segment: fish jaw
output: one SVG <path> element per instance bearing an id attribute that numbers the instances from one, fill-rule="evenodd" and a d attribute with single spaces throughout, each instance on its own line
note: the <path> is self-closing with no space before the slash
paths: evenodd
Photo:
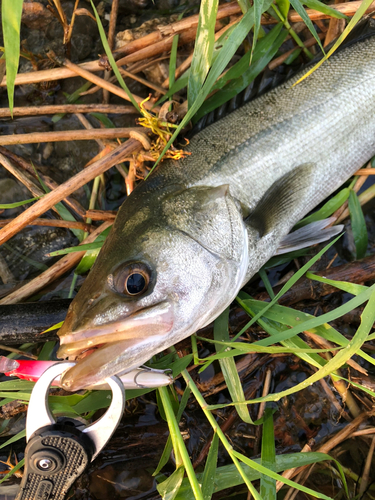
<path id="1" fill-rule="evenodd" d="M 143 309 L 118 321 L 81 330 L 68 332 L 63 335 L 59 332 L 61 345 L 57 354 L 58 358 L 78 359 L 77 364 L 62 377 L 61 384 L 64 389 L 74 391 L 88 387 L 99 383 L 104 379 L 124 371 L 122 363 L 124 357 L 128 358 L 126 365 L 126 372 L 138 367 L 150 357 L 146 352 L 146 359 L 139 360 L 138 351 L 144 349 L 143 343 L 159 344 L 163 342 L 168 336 L 173 327 L 173 304 L 165 300 L 157 305 Z M 80 359 L 80 354 L 89 351 L 88 355 Z"/>
<path id="2" fill-rule="evenodd" d="M 178 190 L 161 198 L 157 190 L 150 195 L 159 197 L 155 202 L 150 198 L 146 207 L 140 207 L 134 214 L 134 205 L 137 201 L 137 190 L 123 205 L 117 217 L 112 231 L 87 279 L 71 305 L 64 325 L 58 333 L 61 343 L 58 357 L 76 360 L 77 364 L 63 375 L 62 386 L 67 390 L 73 391 L 92 386 L 113 375 L 128 372 L 146 362 L 154 355 L 187 337 L 210 322 L 226 308 L 238 292 L 247 269 L 248 257 L 247 232 L 237 203 L 231 196 L 227 185 L 215 187 L 200 187 Z M 131 296 L 125 294 L 123 285 L 129 272 L 135 265 L 140 272 L 148 272 L 149 280 L 144 292 Z M 77 360 L 83 352 L 85 357 Z M 152 204 L 156 210 L 148 209 Z"/>

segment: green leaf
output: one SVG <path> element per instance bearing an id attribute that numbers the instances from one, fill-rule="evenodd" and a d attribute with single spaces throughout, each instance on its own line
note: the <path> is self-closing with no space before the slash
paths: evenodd
<path id="1" fill-rule="evenodd" d="M 284 477 L 264 467 L 253 460 L 250 459 L 239 452 L 233 451 L 233 453 L 236 457 L 247 465 L 257 470 L 263 474 L 267 475 L 275 480 L 281 481 L 288 485 L 306 493 L 314 497 L 319 498 L 326 500 L 332 500 L 331 498 L 325 495 L 306 487 Z"/>
<path id="2" fill-rule="evenodd" d="M 260 340 L 255 342 L 256 345 L 261 345 L 266 346 L 294 336 L 306 330 L 309 330 L 325 323 L 328 323 L 338 318 L 362 304 L 371 298 L 374 290 L 375 290 L 375 285 L 371 286 L 349 301 L 333 310 L 318 317 L 311 317 L 311 319 L 282 333 L 270 338 Z M 258 314 L 262 315 L 262 310 Z"/>
<path id="3" fill-rule="evenodd" d="M 214 482 L 217 463 L 218 450 L 219 440 L 217 433 L 215 432 L 213 437 L 207 458 L 203 474 L 202 481 L 202 491 L 204 500 L 210 500 L 212 496 L 214 488 Z"/>
<path id="4" fill-rule="evenodd" d="M 251 65 L 249 67 L 250 58 L 250 54 L 246 53 L 243 57 L 220 78 L 216 81 L 211 90 L 222 89 L 206 100 L 199 109 L 194 116 L 193 122 L 197 122 L 201 117 L 225 103 L 244 89 L 256 78 L 273 57 L 287 36 L 288 32 L 283 29 L 283 24 L 279 23 L 263 38 L 257 44 L 253 56 Z"/>
<path id="5" fill-rule="evenodd" d="M 329 455 L 317 452 L 311 452 L 309 453 L 300 453 L 277 455 L 275 458 L 275 471 L 278 472 L 294 468 L 333 459 Z M 243 479 L 234 464 L 230 464 L 216 469 L 214 481 L 214 493 L 243 484 Z M 176 500 L 194 500 L 194 496 L 189 486 L 188 480 L 184 479 Z M 242 467 L 248 479 L 251 481 L 259 480 L 261 476 L 260 472 L 244 464 Z M 262 459 L 258 458 L 253 462 L 260 464 Z M 198 481 L 201 481 L 202 475 L 197 473 Z"/>
<path id="6" fill-rule="evenodd" d="M 325 53 L 324 48 L 311 20 L 310 19 L 305 10 L 302 4 L 299 0 L 290 0 L 291 4 L 299 15 L 300 15 L 302 19 L 317 42 L 323 53 L 324 55 Z M 302 2 L 307 4 L 308 3 L 304 0 Z M 316 2 L 319 3 L 321 2 Z M 330 9 L 333 10 L 335 9 Z"/>
<path id="7" fill-rule="evenodd" d="M 30 203 L 39 199 L 39 197 L 36 197 L 34 198 L 22 201 L 9 204 L 0 204 L 0 209 L 10 209 L 25 205 L 26 204 Z"/>
<path id="8" fill-rule="evenodd" d="M 264 306 L 264 310 L 260 312 L 248 322 L 234 338 L 233 340 L 239 337 L 255 322 L 262 316 L 264 312 L 274 305 L 280 297 L 296 283 L 321 256 L 342 236 L 340 235 L 329 243 L 292 276 L 288 281 L 277 294 L 269 303 Z"/>
<path id="9" fill-rule="evenodd" d="M 191 65 L 191 69 L 188 84 L 188 105 L 190 109 L 203 85 L 211 65 L 215 38 L 215 27 L 218 4 L 218 0 L 202 0 L 200 8 L 194 51 Z"/>
<path id="10" fill-rule="evenodd" d="M 157 489 L 163 500 L 174 500 L 179 490 L 184 476 L 185 469 L 182 465 L 181 467 L 177 468 L 170 477 L 161 483 L 157 485 Z"/>
<path id="11" fill-rule="evenodd" d="M 366 253 L 368 242 L 368 237 L 365 219 L 363 213 L 362 208 L 359 201 L 356 193 L 352 190 L 350 190 L 348 207 L 349 209 L 352 231 L 355 244 L 356 248 L 356 256 L 358 260 L 364 257 Z"/>
<path id="12" fill-rule="evenodd" d="M 261 460 L 261 465 L 275 472 L 276 459 L 275 442 L 273 420 L 273 412 L 271 408 L 267 408 L 265 409 L 262 439 Z M 262 498 L 269 500 L 276 500 L 276 480 L 269 477 L 268 475 L 262 474 L 260 484 L 260 494 Z"/>
<path id="13" fill-rule="evenodd" d="M 232 400 L 238 402 L 244 402 L 245 398 L 241 382 L 237 370 L 235 362 L 233 357 L 219 359 L 220 366 Z M 229 307 L 214 321 L 214 337 L 215 341 L 225 341 L 229 342 L 230 338 L 229 337 L 228 325 L 229 317 Z M 236 407 L 238 414 L 243 421 L 250 424 L 253 423 L 248 410 L 246 406 L 239 406 Z M 216 350 L 218 353 L 224 349 L 220 344 L 215 344 Z"/>
<path id="14" fill-rule="evenodd" d="M 26 435 L 26 429 L 24 429 L 22 430 L 2 444 L 0 445 L 0 449 L 2 449 L 25 437 Z"/>
<path id="15" fill-rule="evenodd" d="M 311 272 L 306 272 L 306 278 L 314 280 L 320 282 L 328 284 L 355 296 L 368 289 L 368 287 L 354 283 L 342 281 L 327 279 L 327 278 L 316 275 Z"/>
<path id="16" fill-rule="evenodd" d="M 302 3 L 306 5 L 308 7 L 328 15 L 335 18 L 344 19 L 348 20 L 348 16 L 325 4 L 318 0 L 302 0 Z"/>
<path id="17" fill-rule="evenodd" d="M 91 4 L 97 23 L 102 44 L 112 68 L 113 71 L 116 76 L 119 83 L 122 88 L 126 93 L 134 106 L 139 113 L 141 113 L 140 109 L 132 94 L 125 83 L 121 75 L 118 67 L 113 56 L 107 41 L 106 35 L 99 16 L 94 4 L 92 0 L 90 0 Z"/>
<path id="18" fill-rule="evenodd" d="M 4 41 L 4 45 L 6 61 L 7 89 L 9 106 L 13 118 L 14 96 L 14 86 L 19 64 L 20 48 L 20 30 L 23 2 L 23 0 L 2 0 L 2 8 L 1 12 L 2 16 L 2 26 Z"/>
<path id="19" fill-rule="evenodd" d="M 288 0 L 276 0 L 276 3 L 283 17 L 286 19 L 288 15 L 290 7 L 290 1 Z"/>
<path id="20" fill-rule="evenodd" d="M 150 171 L 148 175 L 149 176 L 162 158 L 182 129 L 191 119 L 201 106 L 211 89 L 215 81 L 226 67 L 229 62 L 243 40 L 252 27 L 254 22 L 253 17 L 253 8 L 248 10 L 248 11 L 238 23 L 231 32 L 231 36 L 226 39 L 222 45 L 222 47 L 208 74 L 205 82 L 198 94 L 196 99 L 176 130 L 166 145 L 158 159 Z"/>
<path id="21" fill-rule="evenodd" d="M 344 364 L 355 354 L 356 354 L 366 340 L 375 320 L 375 285 L 374 285 L 357 297 L 369 294 L 370 296 L 366 295 L 369 300 L 361 316 L 361 323 L 356 333 L 344 349 L 340 351 L 330 360 L 315 373 L 304 381 L 289 389 L 274 394 L 270 394 L 264 397 L 254 399 L 244 404 L 252 404 L 265 401 L 277 401 L 284 397 L 304 389 L 322 378 L 330 374 L 339 368 Z M 305 322 L 306 328 L 296 327 L 289 331 L 295 330 L 297 334 L 307 328 L 309 322 Z M 208 409 L 219 409 L 221 405 L 209 406 Z"/>

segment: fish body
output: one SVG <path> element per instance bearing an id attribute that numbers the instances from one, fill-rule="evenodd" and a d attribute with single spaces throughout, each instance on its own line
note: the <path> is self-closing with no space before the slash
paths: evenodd
<path id="1" fill-rule="evenodd" d="M 275 252 L 285 237 L 299 220 L 341 185 L 375 154 L 375 37 L 370 37 L 349 46 L 332 57 L 308 78 L 294 87 L 301 73 L 275 89 L 240 108 L 195 136 L 187 149 L 192 154 L 178 162 L 166 161 L 143 183 L 139 185 L 121 207 L 111 232 L 93 268 L 69 310 L 67 318 L 59 334 L 61 342 L 59 357 L 75 359 L 84 349 L 94 348 L 93 353 L 83 359 L 65 374 L 61 384 L 67 389 L 74 390 L 96 383 L 109 376 L 134 369 L 162 350 L 181 340 L 211 322 L 229 305 L 240 289 Z"/>

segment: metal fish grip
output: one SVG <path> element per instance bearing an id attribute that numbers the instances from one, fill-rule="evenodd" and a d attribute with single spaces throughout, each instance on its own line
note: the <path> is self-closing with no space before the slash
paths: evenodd
<path id="1" fill-rule="evenodd" d="M 106 382 L 110 385 L 112 392 L 112 401 L 107 411 L 98 421 L 87 427 L 79 420 L 68 418 L 63 418 L 56 422 L 48 406 L 48 390 L 53 380 L 75 364 L 67 362 L 51 366 L 45 371 L 36 384 L 31 395 L 28 411 L 26 427 L 26 438 L 28 443 L 25 452 L 25 470 L 16 500 L 63 500 L 74 482 L 84 471 L 105 445 L 110 438 L 120 421 L 123 414 L 125 402 L 125 393 L 123 385 L 117 377 L 108 378 Z"/>

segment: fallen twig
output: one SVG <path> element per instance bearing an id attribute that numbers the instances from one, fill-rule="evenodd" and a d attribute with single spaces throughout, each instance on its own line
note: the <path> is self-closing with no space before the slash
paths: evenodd
<path id="1" fill-rule="evenodd" d="M 23 158 L 8 150 L 7 148 L 0 146 L 0 152 L 6 157 L 10 159 L 17 164 L 23 169 L 37 179 L 37 175 L 35 170 L 31 164 L 30 164 Z M 76 200 L 69 197 L 66 197 L 63 201 L 74 211 L 81 217 L 84 218 L 85 210 L 80 203 Z M 39 176 L 47 186 L 50 189 L 54 189 L 59 186 L 54 180 L 49 177 L 39 173 Z M 34 168 L 40 168 L 35 163 Z"/>
<path id="2" fill-rule="evenodd" d="M 71 229 L 80 229 L 87 232 L 91 232 L 96 228 L 88 224 L 83 222 L 75 221 L 68 221 L 56 219 L 36 219 L 27 225 L 32 226 L 38 226 L 59 227 Z M 15 219 L 0 219 L 0 227 L 4 227 Z"/>
<path id="3" fill-rule="evenodd" d="M 113 139 L 130 137 L 130 133 L 134 131 L 144 132 L 144 128 L 140 127 L 127 128 L 96 129 L 86 130 L 71 130 L 47 132 L 38 132 L 26 134 L 15 134 L 0 137 L 0 144 L 2 145 L 27 144 L 45 142 L 57 142 L 77 140 Z"/>
<path id="4" fill-rule="evenodd" d="M 85 255 L 85 250 L 80 252 L 76 252 L 66 255 L 48 269 L 26 284 L 7 296 L 0 300 L 0 304 L 14 304 L 21 301 L 26 298 L 33 295 L 37 292 L 75 266 L 81 259 Z M 99 235 L 112 224 L 110 221 L 105 222 L 87 237 L 81 244 L 93 243 Z"/>
<path id="5" fill-rule="evenodd" d="M 44 213 L 50 208 L 70 194 L 75 191 L 94 178 L 120 162 L 129 155 L 140 150 L 142 146 L 139 142 L 134 139 L 130 139 L 120 145 L 103 158 L 95 162 L 49 193 L 39 200 L 11 222 L 0 231 L 0 245 L 13 236 L 21 229 L 30 223 Z"/>
<path id="6" fill-rule="evenodd" d="M 116 56 L 127 54 L 125 58 L 116 61 L 119 66 L 133 62 L 142 60 L 169 50 L 172 43 L 173 35 L 181 29 L 187 29 L 177 24 L 182 22 L 194 27 L 189 29 L 187 36 L 183 30 L 180 36 L 179 45 L 189 42 L 194 40 L 198 21 L 198 16 L 190 16 L 190 17 L 169 25 L 168 28 L 171 33 L 165 43 L 166 27 L 143 37 L 133 41 L 113 53 Z M 51 81 L 74 77 L 77 73 L 71 69 L 66 67 L 19 74 L 16 76 L 15 85 L 27 84 L 41 82 Z M 363 2 L 360 0 L 331 6 L 336 10 L 348 16 L 353 16 Z M 234 2 L 229 4 L 225 4 L 219 7 L 217 19 L 220 19 L 232 15 L 241 13 L 240 7 Z M 100 60 L 80 64 L 79 68 L 91 72 L 102 71 L 103 67 L 100 64 Z M 312 9 L 306 9 L 307 14 L 311 20 L 327 19 L 331 16 Z M 291 10 L 288 16 L 289 22 L 301 22 L 302 18 L 295 11 Z M 262 16 L 261 20 L 262 24 L 274 24 L 278 21 L 269 17 Z M 375 2 L 373 2 L 367 10 L 367 13 L 375 11 Z M 4 77 L 0 86 L 6 86 L 6 77 Z M 143 50 L 150 46 L 151 44 L 153 50 Z M 223 26 L 218 25 L 217 30 Z M 127 59 L 128 55 L 133 56 Z"/>
<path id="7" fill-rule="evenodd" d="M 35 116 L 64 113 L 95 113 L 126 114 L 137 113 L 133 106 L 101 104 L 63 104 L 61 105 L 35 106 L 17 107 L 13 108 L 13 117 L 26 116 Z M 10 108 L 0 108 L 0 118 L 11 117 L 11 113 Z"/>

